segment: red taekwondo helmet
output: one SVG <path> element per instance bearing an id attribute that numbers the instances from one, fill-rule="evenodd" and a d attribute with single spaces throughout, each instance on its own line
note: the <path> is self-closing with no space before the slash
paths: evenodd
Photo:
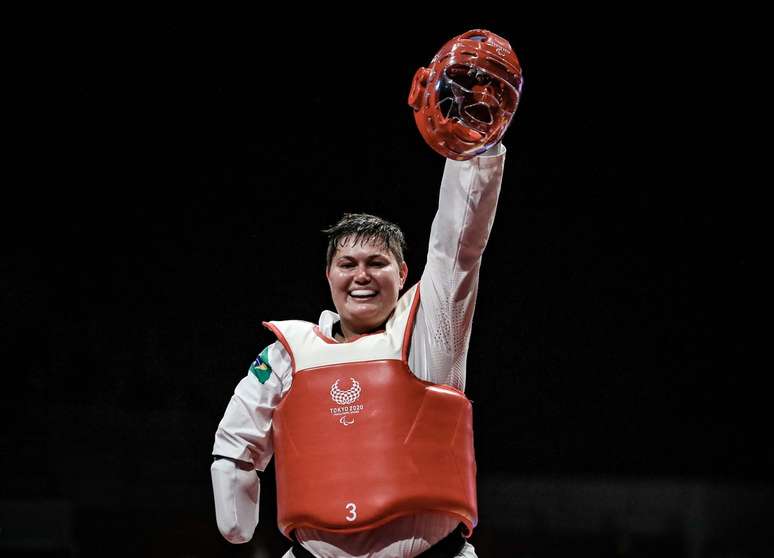
<path id="1" fill-rule="evenodd" d="M 432 60 L 428 68 L 420 67 L 414 76 L 408 102 L 414 110 L 415 121 L 422 136 L 433 149 L 445 157 L 456 160 L 466 160 L 478 155 L 500 141 L 511 121 L 520 99 L 522 80 L 520 64 L 510 44 L 503 38 L 487 30 L 474 29 L 457 36 L 446 43 Z"/>

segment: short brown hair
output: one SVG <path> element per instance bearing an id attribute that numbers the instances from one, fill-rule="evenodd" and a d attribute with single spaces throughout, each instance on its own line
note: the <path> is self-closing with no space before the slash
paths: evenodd
<path id="1" fill-rule="evenodd" d="M 326 259 L 326 267 L 329 268 L 336 251 L 345 239 L 352 238 L 353 244 L 362 243 L 375 240 L 391 251 L 400 265 L 404 262 L 403 252 L 406 248 L 405 238 L 399 226 L 382 218 L 373 215 L 362 213 L 345 213 L 341 219 L 334 225 L 322 231 L 328 236 L 328 243 Z"/>

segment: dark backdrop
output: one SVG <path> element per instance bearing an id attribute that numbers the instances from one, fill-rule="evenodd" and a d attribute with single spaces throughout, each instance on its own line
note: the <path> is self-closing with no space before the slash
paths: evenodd
<path id="1" fill-rule="evenodd" d="M 307 19 L 308 23 L 242 14 L 194 18 L 140 14 L 69 14 L 32 24 L 16 47 L 24 61 L 9 87 L 20 99 L 9 109 L 21 124 L 11 154 L 14 171 L 6 175 L 2 289 L 4 354 L 2 464 L 3 543 L 8 547 L 69 548 L 72 555 L 246 556 L 260 550 L 227 546 L 215 529 L 208 472 L 213 435 L 231 392 L 270 337 L 260 326 L 262 319 L 313 319 L 331 305 L 323 275 L 325 240 L 319 231 L 347 211 L 373 212 L 400 223 L 407 234 L 410 277 L 420 276 L 444 161 L 421 141 L 406 101 L 412 75 L 449 37 L 476 26 L 507 36 L 522 61 L 525 81 L 521 105 L 504 141 L 508 156 L 498 214 L 484 259 L 468 368 L 468 396 L 474 401 L 479 472 L 482 479 L 590 479 L 614 483 L 665 482 L 709 487 L 768 486 L 773 452 L 762 421 L 767 408 L 761 368 L 751 357 L 759 293 L 754 289 L 751 210 L 754 182 L 746 173 L 738 118 L 746 100 L 731 98 L 729 70 L 736 60 L 712 29 L 672 18 L 579 13 L 477 17 L 419 17 L 401 13 L 349 13 L 352 23 Z M 261 542 L 276 556 L 285 546 L 274 525 L 272 468 L 265 474 Z M 511 555 L 513 538 L 491 532 L 483 521 L 477 535 L 481 555 Z M 536 541 L 533 555 L 553 555 Z"/>

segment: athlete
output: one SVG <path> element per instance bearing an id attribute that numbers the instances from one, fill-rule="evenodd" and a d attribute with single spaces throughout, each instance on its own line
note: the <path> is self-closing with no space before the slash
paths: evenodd
<path id="1" fill-rule="evenodd" d="M 510 123 L 521 93 L 521 71 L 515 55 L 506 40 L 486 30 L 472 30 L 447 42 L 428 67 L 417 70 L 409 97 L 420 133 L 431 147 L 447 158 L 441 183 L 438 210 L 432 223 L 426 266 L 419 281 L 409 287 L 404 236 L 398 225 L 369 214 L 347 214 L 328 230 L 326 274 L 335 311 L 323 310 L 317 323 L 289 320 L 264 323 L 278 339 L 262 351 L 236 389 L 216 432 L 211 470 L 218 528 L 227 540 L 236 543 L 250 541 L 259 518 L 260 481 L 255 471 L 263 471 L 274 455 L 277 481 L 278 524 L 292 545 L 284 557 L 476 557 L 475 550 L 467 540 L 478 522 L 471 404 L 464 394 L 467 356 L 482 257 L 493 223 L 503 174 L 505 149 L 500 140 Z"/>

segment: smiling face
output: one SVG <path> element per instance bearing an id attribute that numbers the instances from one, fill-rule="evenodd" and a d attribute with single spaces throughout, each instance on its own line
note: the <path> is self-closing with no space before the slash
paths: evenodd
<path id="1" fill-rule="evenodd" d="M 399 293 L 405 282 L 407 274 L 407 266 L 405 262 L 398 262 L 391 250 L 381 242 L 373 239 L 354 242 L 352 237 L 345 237 L 338 245 L 326 273 L 335 307 L 341 319 L 342 332 L 345 338 L 371 333 L 381 328 L 395 308 Z"/>

